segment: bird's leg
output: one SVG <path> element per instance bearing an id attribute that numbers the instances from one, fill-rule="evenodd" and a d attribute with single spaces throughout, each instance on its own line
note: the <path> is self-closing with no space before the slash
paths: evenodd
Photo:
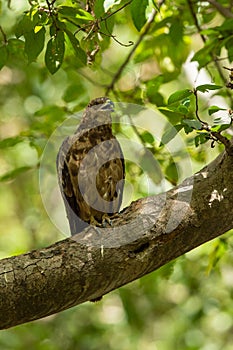
<path id="1" fill-rule="evenodd" d="M 106 222 L 111 226 L 113 226 L 113 220 L 118 218 L 119 217 L 119 213 L 117 212 L 114 213 L 110 215 L 106 213 L 103 215 L 102 220 L 103 224 L 105 222 L 106 224 Z"/>
<path id="2" fill-rule="evenodd" d="M 106 223 L 108 223 L 111 227 L 112 225 L 112 221 L 110 216 L 106 213 L 102 216 L 102 223 L 103 227 L 106 227 Z"/>
<path id="3" fill-rule="evenodd" d="M 104 227 L 102 223 L 98 222 L 94 217 L 95 216 L 91 216 L 90 221 L 91 222 L 89 222 L 91 226 L 93 226 L 96 231 L 99 235 L 101 234 L 101 230 L 98 228 L 103 227 Z"/>
<path id="4" fill-rule="evenodd" d="M 101 222 L 97 221 L 94 216 L 91 216 L 90 221 L 90 225 L 97 227 L 104 227 L 102 228 L 106 227 L 106 224 L 109 224 L 111 227 L 112 225 L 111 217 L 106 213 L 104 213 L 101 219 Z"/>
<path id="5" fill-rule="evenodd" d="M 108 225 L 112 227 L 113 225 L 113 219 L 117 218 L 118 213 L 114 213 L 111 215 L 105 213 L 102 215 L 101 222 L 97 221 L 94 216 L 91 216 L 90 221 L 90 225 L 94 226 L 99 233 L 101 231 L 98 231 L 98 227 L 106 228 L 107 226 Z"/>
<path id="6" fill-rule="evenodd" d="M 101 225 L 101 223 L 97 221 L 93 215 L 91 215 L 90 220 L 90 225 L 95 226 L 95 227 L 98 226 L 100 227 Z"/>

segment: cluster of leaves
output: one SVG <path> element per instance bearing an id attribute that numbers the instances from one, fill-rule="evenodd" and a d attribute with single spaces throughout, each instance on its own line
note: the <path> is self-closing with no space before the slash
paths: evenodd
<path id="1" fill-rule="evenodd" d="M 132 22 L 137 31 L 142 31 L 147 19 L 147 11 L 153 7 L 158 11 L 157 5 L 146 0 L 123 0 L 118 3 L 109 2 L 108 9 L 104 0 L 96 0 L 92 6 L 90 1 L 85 5 L 73 0 L 61 1 L 36 1 L 30 1 L 30 9 L 21 16 L 14 29 L 16 38 L 6 39 L 0 49 L 0 68 L 9 61 L 9 55 L 18 57 L 20 52 L 26 54 L 29 62 L 34 62 L 44 49 L 46 67 L 53 74 L 58 71 L 62 64 L 65 69 L 84 67 L 93 60 L 97 61 L 97 69 L 100 62 L 97 55 L 109 46 L 110 40 L 115 38 L 113 34 L 113 24 L 127 24 L 129 28 Z M 164 84 L 173 81 L 180 75 L 182 65 L 190 54 L 189 35 L 196 32 L 191 11 L 187 11 L 187 6 L 181 1 L 175 4 L 169 0 L 158 14 L 149 31 L 135 53 L 134 60 L 135 66 L 152 59 L 157 65 L 161 73 L 129 91 L 120 92 L 118 96 L 126 101 L 138 103 L 144 102 L 142 96 L 142 92 L 145 87 L 147 100 L 158 107 L 174 127 L 166 132 L 161 142 L 165 144 L 180 131 L 184 130 L 187 134 L 196 129 L 195 144 L 198 145 L 204 143 L 212 137 L 210 132 L 220 132 L 229 127 L 230 123 L 223 123 L 222 119 L 215 118 L 208 131 L 206 125 L 196 118 L 195 99 L 195 92 L 204 92 L 200 85 L 194 90 L 189 89 L 179 90 L 170 96 L 167 103 L 166 98 L 159 90 Z M 222 25 L 206 30 L 200 33 L 210 39 L 204 43 L 204 47 L 195 54 L 193 59 L 199 62 L 201 68 L 204 64 L 204 58 L 208 57 L 212 59 L 212 50 L 216 56 L 221 50 L 216 51 L 215 47 L 228 48 L 229 57 L 231 37 L 229 30 L 232 19 L 226 19 Z M 196 12 L 201 24 L 205 25 L 213 19 L 216 13 L 206 4 L 199 4 Z M 65 103 L 72 103 L 77 97 L 77 89 L 83 92 L 83 86 L 79 86 L 76 81 L 67 87 L 64 96 Z M 142 134 L 142 142 L 153 149 L 154 156 L 159 157 L 152 134 L 149 141 L 145 140 Z M 46 129 L 48 137 L 56 123 L 50 118 L 49 126 L 44 122 L 42 132 Z M 35 115 L 51 114 L 49 111 L 52 106 L 41 108 Z M 209 116 L 221 108 L 211 106 L 209 110 Z M 171 160 L 166 169 L 175 169 L 174 161 Z M 204 89 L 214 90 L 214 85 L 204 85 Z M 125 18 L 116 15 L 121 13 L 126 7 Z M 175 183 L 178 173 L 174 170 L 175 176 L 171 182 Z M 33 126 L 37 129 L 41 127 L 34 121 Z M 101 81 L 104 81 L 103 71 L 100 71 Z M 209 47 L 209 53 L 203 52 L 205 47 Z M 38 148 L 34 137 L 32 143 Z M 60 114 L 57 106 L 55 115 Z M 207 46 L 211 39 L 212 46 Z M 59 110 L 64 116 L 64 111 Z"/>
<path id="2" fill-rule="evenodd" d="M 202 48 L 196 52 L 192 59 L 194 61 L 198 61 L 200 68 L 205 66 L 213 61 L 213 57 L 217 57 L 221 55 L 221 51 L 224 49 L 226 50 L 228 59 L 231 63 L 233 60 L 233 38 L 232 34 L 233 18 L 227 18 L 220 26 L 216 26 L 202 31 L 202 35 L 206 37 L 206 39 Z"/>
<path id="3" fill-rule="evenodd" d="M 106 10 L 104 6 L 104 0 L 96 0 L 93 5 L 85 6 L 71 0 L 64 1 L 61 5 L 55 6 L 56 1 L 47 0 L 45 5 L 41 5 L 40 1 L 30 1 L 31 7 L 19 20 L 15 28 L 15 38 L 7 39 L 4 33 L 4 43 L 0 48 L 0 69 L 8 63 L 9 56 L 23 51 L 26 55 L 29 63 L 34 62 L 45 47 L 45 64 L 50 73 L 53 74 L 58 71 L 64 61 L 65 51 L 70 65 L 69 59 L 73 54 L 72 65 L 75 61 L 75 68 L 79 68 L 93 62 L 97 53 L 104 50 L 109 46 L 110 37 L 119 42 L 112 33 L 114 24 L 114 14 L 130 4 L 130 13 L 135 27 L 139 32 L 146 22 L 146 10 L 148 6 L 148 0 L 143 1 L 142 5 L 140 0 L 121 1 L 119 4 L 112 4 L 111 9 Z M 129 46 L 133 44 L 130 41 Z"/>
<path id="4" fill-rule="evenodd" d="M 230 114 L 227 119 L 220 116 L 215 116 L 211 126 L 205 121 L 201 120 L 198 113 L 198 93 L 204 93 L 210 90 L 218 90 L 222 88 L 221 86 L 213 84 L 198 85 L 194 90 L 188 89 L 179 90 L 169 96 L 166 107 L 160 107 L 159 110 L 164 114 L 169 117 L 169 120 L 178 121 L 178 123 L 174 123 L 174 126 L 165 132 L 162 138 L 161 144 L 166 144 L 172 140 L 179 131 L 184 130 L 186 134 L 189 134 L 195 130 L 197 134 L 194 138 L 195 146 L 205 143 L 209 140 L 212 140 L 212 147 L 214 146 L 214 142 L 218 142 L 218 136 L 223 131 L 229 128 L 233 122 Z M 226 111 L 226 109 L 214 105 L 209 107 L 208 108 L 208 115 L 211 116 L 220 111 Z"/>
<path id="5" fill-rule="evenodd" d="M 155 104 L 161 104 L 161 94 L 154 94 L 156 88 L 158 90 L 161 85 L 173 80 L 177 78 L 181 71 L 181 66 L 186 60 L 189 54 L 189 40 L 185 30 L 185 17 L 181 22 L 180 17 L 180 13 L 175 10 L 172 16 L 168 15 L 161 19 L 159 14 L 156 19 L 155 23 L 152 24 L 150 34 L 143 41 L 137 51 L 134 59 L 137 64 L 151 59 L 155 60 L 163 73 L 155 78 L 150 79 L 147 85 L 147 95 L 150 101 Z M 190 21 L 189 17 L 188 21 Z"/>
<path id="6" fill-rule="evenodd" d="M 40 4 L 36 2 L 36 4 L 32 5 L 29 11 L 24 14 L 16 25 L 15 32 L 16 39 L 9 39 L 0 49 L 1 54 L 0 67 L 4 66 L 7 63 L 8 55 L 13 53 L 12 49 L 12 45 L 17 45 L 21 50 L 23 49 L 27 56 L 29 62 L 35 61 L 46 45 L 45 56 L 45 63 L 50 73 L 54 74 L 61 66 L 64 58 L 66 43 L 68 41 L 67 46 L 72 48 L 75 54 L 77 61 L 77 66 L 85 66 L 87 61 L 87 55 L 80 45 L 80 42 L 72 31 L 70 27 L 78 28 L 86 33 L 88 31 L 95 33 L 99 22 L 98 16 L 104 14 L 104 8 L 100 9 L 96 17 L 91 14 L 80 7 L 75 3 L 70 2 L 69 6 L 60 6 L 56 7 L 48 2 L 48 6 L 40 6 Z M 46 33 L 48 27 L 49 37 L 46 44 Z M 24 41 L 19 39 L 24 36 Z"/>
<path id="7" fill-rule="evenodd" d="M 15 254 L 54 242 L 59 232 L 49 221 L 40 202 L 35 169 L 47 138 L 56 127 L 67 115 L 83 108 L 92 96 L 104 92 L 101 86 L 99 90 L 77 73 L 79 67 L 85 67 L 88 61 L 95 60 L 95 73 L 89 76 L 95 81 L 108 84 L 112 76 L 105 74 L 110 71 L 115 74 L 130 49 L 123 49 L 119 55 L 111 54 L 101 71 L 99 55 L 109 46 L 115 23 L 114 33 L 124 33 L 124 40 L 130 40 L 136 29 L 142 33 L 146 22 L 149 0 L 133 0 L 124 10 L 114 13 L 127 4 L 126 0 L 111 3 L 112 7 L 106 10 L 103 0 L 96 0 L 92 12 L 80 1 L 55 1 L 43 1 L 29 0 L 30 10 L 23 14 L 14 28 L 6 29 L 6 37 L 0 33 L 3 43 L 0 49 L 0 67 L 6 65 L 11 68 L 2 71 L 0 100 L 2 124 L 0 145 L 2 174 L 0 180 L 10 182 L 1 187 L 1 254 Z M 215 241 L 208 261 L 209 244 L 176 261 L 175 266 L 167 266 L 120 290 L 107 296 L 93 311 L 93 306 L 86 304 L 41 322 L 27 324 L 22 333 L 22 326 L 12 331 L 7 331 L 0 341 L 3 349 L 12 345 L 14 349 L 21 349 L 23 344 L 30 342 L 36 348 L 48 347 L 53 348 L 79 347 L 95 349 L 99 347 L 113 349 L 116 343 L 123 349 L 134 349 L 137 344 L 146 348 L 154 345 L 165 349 L 178 348 L 192 349 L 208 347 L 232 349 L 232 303 L 232 285 L 229 280 L 233 256 L 224 253 L 233 245 L 227 240 Z M 196 94 L 200 95 L 199 107 L 201 107 L 203 91 L 215 89 L 213 84 L 180 90 L 189 85 L 182 72 L 182 65 L 193 50 L 197 53 L 193 57 L 202 68 L 208 64 L 214 83 L 222 85 L 212 55 L 222 54 L 232 56 L 232 33 L 222 27 L 225 21 L 230 26 L 231 20 L 223 18 L 210 3 L 201 1 L 166 0 L 161 10 L 135 52 L 125 72 L 138 72 L 137 67 L 145 67 L 150 76 L 140 76 L 132 87 L 126 90 L 127 75 L 121 74 L 122 83 L 113 87 L 121 100 L 133 103 L 149 102 L 159 108 L 173 126 L 173 130 L 165 133 L 162 140 L 165 145 L 181 129 L 191 135 L 194 130 L 196 144 L 207 141 L 211 132 L 220 131 L 230 125 L 214 116 L 214 112 L 225 114 L 221 107 L 212 106 L 203 109 L 204 119 L 208 120 L 210 131 L 205 130 L 206 124 L 199 121 L 196 115 Z M 170 183 L 176 184 L 178 179 L 179 158 L 170 158 L 165 152 L 166 147 L 158 147 L 154 136 L 148 131 L 140 131 L 141 142 L 152 152 Z M 193 4 L 199 23 L 206 30 L 199 33 L 206 37 L 206 43 L 198 42 L 198 32 L 188 6 L 189 2 Z M 47 50 L 47 68 L 56 75 L 50 76 L 41 63 L 22 67 L 19 60 L 33 62 Z M 41 109 L 28 113 L 23 104 L 32 94 L 41 100 Z M 151 176 L 156 172 L 155 165 L 150 160 L 143 165 Z M 127 173 L 135 171 L 130 178 L 139 184 L 139 170 L 128 166 Z M 3 6 L 6 2 L 13 8 L 17 0 L 0 1 Z M 228 9 L 229 2 L 221 0 L 217 4 Z M 208 279 L 202 274 L 206 269 L 212 275 Z M 196 158 L 201 153 L 193 148 L 192 151 Z M 142 187 L 138 186 L 138 195 L 144 195 Z M 176 91 L 168 97 L 166 91 Z M 13 78 L 8 82 L 9 70 Z M 224 89 L 215 91 L 223 95 Z M 154 315 L 161 315 L 157 322 Z M 224 61 L 223 65 L 229 65 L 229 61 Z M 200 168 L 206 163 L 203 159 Z M 13 125 L 17 121 L 18 129 Z M 26 173 L 30 168 L 35 170 Z"/>

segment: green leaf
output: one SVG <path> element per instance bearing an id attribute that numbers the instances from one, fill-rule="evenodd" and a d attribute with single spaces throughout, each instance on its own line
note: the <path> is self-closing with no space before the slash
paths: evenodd
<path id="1" fill-rule="evenodd" d="M 184 124 L 184 130 L 186 134 L 188 134 L 192 132 L 193 132 L 194 129 L 188 125 L 184 123 L 183 126 Z"/>
<path id="2" fill-rule="evenodd" d="M 211 127 L 211 131 L 218 132 L 220 132 L 229 128 L 230 126 L 230 124 L 218 124 L 220 125 L 215 125 Z"/>
<path id="3" fill-rule="evenodd" d="M 140 31 L 146 22 L 146 9 L 148 5 L 148 0 L 133 0 L 130 7 L 132 19 L 135 26 L 138 31 Z"/>
<path id="4" fill-rule="evenodd" d="M 215 49 L 215 47 L 216 43 L 214 42 L 208 42 L 210 43 L 206 43 L 205 46 L 195 53 L 191 61 L 197 61 L 199 64 L 199 69 L 205 66 L 210 62 L 212 61 L 212 53 Z"/>
<path id="5" fill-rule="evenodd" d="M 89 21 L 94 21 L 95 19 L 90 13 L 80 8 L 77 11 L 76 18 L 78 18 Z"/>
<path id="6" fill-rule="evenodd" d="M 183 101 L 182 100 L 182 105 L 186 107 L 187 108 L 191 107 L 190 106 L 190 100 L 191 99 L 187 98 Z"/>
<path id="7" fill-rule="evenodd" d="M 182 124 L 178 124 L 174 126 L 173 126 L 169 129 L 163 134 L 161 139 L 160 146 L 163 145 L 164 145 L 170 142 L 184 126 Z"/>
<path id="8" fill-rule="evenodd" d="M 181 20 L 177 18 L 175 18 L 171 25 L 169 32 L 170 34 L 171 40 L 174 44 L 175 45 L 179 45 L 183 40 L 183 21 L 179 21 Z"/>
<path id="9" fill-rule="evenodd" d="M 114 16 L 110 16 L 106 21 L 101 21 L 100 24 L 100 29 L 101 37 L 102 37 L 99 43 L 101 47 L 103 51 L 104 50 L 109 47 L 110 43 L 111 35 L 112 34 L 115 22 L 114 20 Z"/>
<path id="10" fill-rule="evenodd" d="M 0 149 L 2 149 L 6 148 L 11 147 L 23 141 L 24 139 L 24 138 L 20 136 L 15 136 L 17 137 L 12 137 L 6 138 L 2 140 L 0 140 Z"/>
<path id="11" fill-rule="evenodd" d="M 8 49 L 9 58 L 11 58 L 16 61 L 21 60 L 25 60 L 25 42 L 20 39 L 13 38 L 8 40 L 7 51 Z"/>
<path id="12" fill-rule="evenodd" d="M 155 90 L 154 88 L 150 87 L 146 91 L 149 102 L 157 106 L 163 106 L 165 103 L 163 95 L 156 91 Z"/>
<path id="13" fill-rule="evenodd" d="M 205 132 L 206 133 L 201 133 L 196 136 L 194 140 L 195 144 L 196 148 L 197 147 L 201 144 L 205 143 L 209 140 L 208 139 L 209 134 Z"/>
<path id="14" fill-rule="evenodd" d="M 94 21 L 95 19 L 90 13 L 80 8 L 78 8 L 70 6 L 60 6 L 58 9 L 58 11 L 59 15 L 65 19 L 70 19 L 73 23 L 80 24 L 84 23 L 88 21 Z"/>
<path id="15" fill-rule="evenodd" d="M 172 125 L 174 125 L 178 123 L 183 118 L 183 114 L 164 107 L 159 107 L 161 108 L 158 108 L 160 112 L 164 114 L 169 120 Z"/>
<path id="16" fill-rule="evenodd" d="M 202 129 L 202 125 L 198 120 L 192 119 L 183 119 L 182 122 L 190 127 L 190 128 L 200 130 Z"/>
<path id="17" fill-rule="evenodd" d="M 64 32 L 60 31 L 58 31 L 49 41 L 47 45 L 45 56 L 45 62 L 46 66 L 51 74 L 53 74 L 58 71 L 62 64 L 64 56 L 65 49 L 64 40 Z"/>
<path id="18" fill-rule="evenodd" d="M 146 94 L 148 98 L 151 103 L 157 105 L 157 106 L 161 106 L 165 105 L 165 103 L 163 95 L 158 91 L 163 82 L 163 76 L 161 75 L 157 76 L 157 77 L 146 82 Z"/>
<path id="19" fill-rule="evenodd" d="M 178 106 L 177 110 L 181 113 L 185 115 L 189 113 L 189 111 L 187 107 L 182 104 Z"/>
<path id="20" fill-rule="evenodd" d="M 144 142 L 146 142 L 150 144 L 153 144 L 154 140 L 154 137 L 150 132 L 146 131 L 142 133 L 141 136 Z"/>
<path id="21" fill-rule="evenodd" d="M 214 242 L 213 245 L 213 249 L 209 256 L 209 261 L 207 269 L 207 273 L 209 274 L 213 268 L 215 268 L 221 258 L 225 255 L 228 248 L 228 243 L 227 239 L 223 238 L 220 238 Z"/>
<path id="22" fill-rule="evenodd" d="M 33 24 L 30 18 L 26 13 L 21 19 L 16 26 L 15 33 L 17 39 L 26 33 L 27 33 L 33 30 Z"/>
<path id="23" fill-rule="evenodd" d="M 229 30 L 231 35 L 232 33 L 233 24 L 233 20 L 232 18 L 230 19 L 226 19 L 221 26 L 215 27 L 215 30 L 222 32 L 228 32 Z M 224 33 L 226 34 L 228 33 Z"/>
<path id="24" fill-rule="evenodd" d="M 97 17 L 98 18 L 104 14 L 105 13 L 104 4 L 105 1 L 103 0 L 95 0 L 94 5 L 94 12 Z"/>
<path id="25" fill-rule="evenodd" d="M 78 9 L 72 6 L 59 6 L 58 9 L 58 13 L 63 15 L 67 17 L 73 17 L 75 18 L 77 10 Z"/>
<path id="26" fill-rule="evenodd" d="M 80 81 L 75 81 L 74 83 L 69 85 L 65 91 L 62 98 L 63 98 L 64 101 L 68 103 L 75 100 L 79 100 L 81 96 L 85 96 L 85 95 L 87 92 L 84 84 L 82 80 L 78 80 Z"/>
<path id="27" fill-rule="evenodd" d="M 27 55 L 29 62 L 35 61 L 38 56 L 43 49 L 44 45 L 45 37 L 45 28 L 43 27 L 36 33 L 32 30 L 29 32 L 24 34 L 25 38 L 25 52 Z"/>
<path id="28" fill-rule="evenodd" d="M 199 135 L 198 135 L 194 138 L 195 146 L 196 147 L 198 147 L 200 143 L 199 139 Z"/>
<path id="29" fill-rule="evenodd" d="M 173 94 L 169 96 L 168 100 L 168 104 L 171 104 L 177 102 L 186 98 L 192 94 L 193 92 L 193 91 L 189 89 L 185 89 L 183 90 L 179 90 L 174 93 Z"/>
<path id="30" fill-rule="evenodd" d="M 8 57 L 8 51 L 6 45 L 4 45 L 0 47 L 0 69 L 4 68 L 2 67 L 6 65 Z"/>
<path id="31" fill-rule="evenodd" d="M 177 165 L 176 163 L 172 161 L 171 163 L 170 161 L 170 163 L 165 170 L 166 177 L 168 181 L 174 185 L 176 185 L 178 181 L 179 177 L 178 172 Z"/>
<path id="32" fill-rule="evenodd" d="M 33 17 L 33 22 L 35 26 L 44 26 L 48 24 L 50 20 L 50 15 L 49 13 L 44 11 L 38 10 L 38 15 L 36 16 L 35 14 Z"/>
<path id="33" fill-rule="evenodd" d="M 211 115 L 221 110 L 221 111 L 225 111 L 226 109 L 225 108 L 221 108 L 217 106 L 210 106 L 208 109 L 208 114 Z"/>
<path id="34" fill-rule="evenodd" d="M 65 29 L 65 32 L 68 37 L 75 52 L 78 58 L 82 63 L 84 65 L 86 65 L 87 59 L 87 57 L 85 52 L 80 46 L 78 39 L 74 36 L 72 32 L 71 32 L 67 29 Z"/>
<path id="35" fill-rule="evenodd" d="M 20 167 L 10 171 L 0 176 L 0 182 L 12 180 L 14 179 L 19 175 L 29 170 L 33 169 L 33 167 L 29 166 L 22 166 L 24 167 Z"/>
<path id="36" fill-rule="evenodd" d="M 198 91 L 203 92 L 203 93 L 208 91 L 209 90 L 217 90 L 222 88 L 223 87 L 218 85 L 212 84 L 205 84 L 203 85 L 198 85 L 200 86 L 196 87 L 196 91 Z"/>
<path id="37" fill-rule="evenodd" d="M 151 79 L 147 82 L 146 83 L 147 90 L 148 88 L 152 89 L 157 92 L 161 86 L 164 82 L 164 78 L 163 75 L 159 75 L 157 76 L 156 77 L 156 78 Z"/>
<path id="38" fill-rule="evenodd" d="M 232 37 L 228 38 L 225 44 L 225 48 L 227 49 L 229 62 L 232 62 L 233 54 L 233 37 L 231 36 Z"/>

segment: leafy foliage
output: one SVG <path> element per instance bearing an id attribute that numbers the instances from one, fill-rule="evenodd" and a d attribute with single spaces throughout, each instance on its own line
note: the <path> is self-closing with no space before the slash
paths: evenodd
<path id="1" fill-rule="evenodd" d="M 117 119 L 115 130 L 117 136 L 140 142 L 150 154 L 151 158 L 140 155 L 150 175 L 146 182 L 141 168 L 132 162 L 126 162 L 127 182 L 135 187 L 130 201 L 148 194 L 148 182 L 152 193 L 158 193 L 180 182 L 186 176 L 181 164 L 187 155 L 183 153 L 186 146 L 192 161 L 193 172 L 201 168 L 223 148 L 216 136 L 221 135 L 229 139 L 231 132 L 233 99 L 231 90 L 233 46 L 232 29 L 232 5 L 224 0 L 216 2 L 202 1 L 169 1 L 134 0 L 106 1 L 38 0 L 22 1 L 0 1 L 0 108 L 1 112 L 0 145 L 1 180 L 0 193 L 1 257 L 18 254 L 31 249 L 44 246 L 64 237 L 49 220 L 40 197 L 38 182 L 38 169 L 47 142 L 54 130 L 72 114 L 78 124 L 79 117 L 76 113 L 83 109 L 92 98 L 107 94 L 114 100 L 147 106 L 155 110 L 157 114 L 149 113 L 149 121 L 142 118 L 141 128 L 136 127 L 139 116 L 134 114 L 134 105 L 129 114 Z M 232 234 L 228 233 L 220 239 L 205 245 L 157 271 L 107 296 L 97 305 L 86 304 L 47 319 L 2 332 L 0 348 L 17 350 L 27 347 L 38 349 L 122 349 L 157 348 L 162 350 L 179 349 L 232 349 L 232 333 Z M 184 147 L 180 150 L 175 148 L 172 156 L 169 148 L 180 136 L 184 142 Z M 164 178 L 164 188 L 157 186 L 162 174 Z M 69 133 L 69 122 L 67 122 L 65 131 Z M 130 119 L 130 125 L 123 124 Z M 223 70 L 224 65 L 230 72 Z"/>
<path id="2" fill-rule="evenodd" d="M 171 104 L 172 104 L 181 100 L 183 100 L 188 97 L 192 94 L 192 91 L 190 89 L 187 89 L 183 90 L 177 91 L 171 95 L 170 96 L 168 99 L 168 105 Z"/>
<path id="3" fill-rule="evenodd" d="M 227 52 L 227 55 L 230 63 L 233 59 L 232 43 L 233 41 L 231 30 L 233 22 L 232 17 L 231 19 L 227 18 L 221 25 L 210 28 L 207 30 L 203 30 L 202 32 L 206 37 L 206 39 L 203 48 L 196 52 L 192 60 L 197 60 L 201 68 L 206 65 L 212 61 L 214 56 L 219 56 L 224 48 Z"/>
<path id="4" fill-rule="evenodd" d="M 145 24 L 146 22 L 146 14 L 145 12 L 148 5 L 148 0 L 133 0 L 131 4 L 131 13 L 133 22 L 137 30 L 140 31 Z"/>
<path id="5" fill-rule="evenodd" d="M 45 56 L 45 63 L 50 73 L 54 74 L 61 66 L 63 61 L 65 48 L 64 41 L 64 33 L 61 31 L 57 31 L 55 35 L 54 34 L 48 42 L 46 51 Z"/>
<path id="6" fill-rule="evenodd" d="M 201 120 L 198 113 L 198 92 L 204 93 L 213 90 L 218 90 L 222 88 L 221 86 L 213 84 L 203 84 L 198 86 L 193 90 L 187 89 L 179 90 L 169 96 L 166 110 L 160 107 L 160 111 L 172 119 L 173 115 L 177 115 L 180 123 L 170 127 L 170 129 L 166 130 L 162 138 L 161 144 L 166 144 L 170 142 L 176 135 L 178 131 L 184 130 L 186 134 L 190 133 L 194 130 L 196 130 L 198 134 L 194 139 L 195 146 L 197 147 L 201 144 L 205 143 L 210 140 L 212 140 L 212 147 L 214 147 L 214 143 L 219 141 L 219 136 L 222 131 L 226 130 L 230 127 L 232 123 L 232 119 L 230 115 L 228 116 L 228 120 L 217 117 L 214 118 L 212 127 L 205 122 Z M 219 111 L 225 111 L 226 109 L 216 106 L 209 106 L 208 112 L 210 116 L 215 113 Z M 192 104 L 190 97 L 191 95 L 195 95 L 195 100 Z M 180 116 L 177 114 L 180 113 Z"/>

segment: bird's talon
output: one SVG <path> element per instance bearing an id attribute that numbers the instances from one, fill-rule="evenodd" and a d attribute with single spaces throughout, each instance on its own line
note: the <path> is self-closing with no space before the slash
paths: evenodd
<path id="1" fill-rule="evenodd" d="M 107 223 L 108 224 L 111 226 L 112 226 L 112 221 L 108 214 L 104 214 L 102 218 L 102 223 L 105 228 Z"/>

